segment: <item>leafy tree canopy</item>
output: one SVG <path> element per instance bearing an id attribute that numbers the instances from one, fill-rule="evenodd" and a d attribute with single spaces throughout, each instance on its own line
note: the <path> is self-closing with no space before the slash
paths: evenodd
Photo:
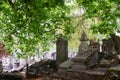
<path id="1" fill-rule="evenodd" d="M 69 37 L 69 34 L 73 32 L 74 29 L 68 24 L 70 24 L 70 20 L 66 15 L 67 12 L 69 12 L 69 8 L 64 5 L 64 1 L 62 0 L 0 0 L 0 33 L 1 31 L 0 36 L 1 40 L 4 42 L 5 46 L 5 48 L 9 50 L 10 52 L 15 53 L 18 48 L 22 50 L 22 52 L 26 53 L 26 52 L 34 54 L 33 53 L 38 43 L 40 44 L 42 49 L 45 50 L 45 49 L 50 46 L 47 44 L 53 43 L 50 41 L 55 41 L 57 37 L 63 35 L 61 36 Z"/>

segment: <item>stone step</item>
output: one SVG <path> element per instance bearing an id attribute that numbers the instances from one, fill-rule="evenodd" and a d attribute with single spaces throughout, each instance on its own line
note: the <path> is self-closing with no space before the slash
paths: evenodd
<path id="1" fill-rule="evenodd" d="M 81 72 L 86 70 L 87 68 L 87 66 L 81 65 L 73 65 L 71 69 L 77 72 Z"/>
<path id="2" fill-rule="evenodd" d="M 95 75 L 105 75 L 108 69 L 106 68 L 98 68 L 94 70 L 87 70 L 84 72 L 90 74 Z"/>

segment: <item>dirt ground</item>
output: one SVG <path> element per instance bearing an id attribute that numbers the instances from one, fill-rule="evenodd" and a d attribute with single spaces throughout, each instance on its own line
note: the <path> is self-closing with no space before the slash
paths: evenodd
<path id="1" fill-rule="evenodd" d="M 26 80 L 45 80 L 47 79 L 35 78 L 31 78 L 29 79 Z"/>

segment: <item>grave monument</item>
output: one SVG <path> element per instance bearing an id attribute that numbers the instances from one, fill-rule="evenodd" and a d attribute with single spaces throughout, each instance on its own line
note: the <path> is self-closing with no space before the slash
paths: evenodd
<path id="1" fill-rule="evenodd" d="M 56 43 L 56 58 L 57 64 L 61 64 L 62 63 L 68 59 L 68 42 L 65 38 L 62 37 L 58 38 L 58 39 Z"/>

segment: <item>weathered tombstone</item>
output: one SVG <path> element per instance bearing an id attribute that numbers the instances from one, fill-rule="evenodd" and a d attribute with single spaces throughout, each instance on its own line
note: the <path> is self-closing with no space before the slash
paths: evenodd
<path id="1" fill-rule="evenodd" d="M 55 59 L 56 61 L 56 52 L 53 52 L 51 55 L 54 61 Z"/>
<path id="2" fill-rule="evenodd" d="M 81 43 L 79 47 L 78 53 L 72 60 L 76 62 L 77 61 L 78 63 L 78 61 L 83 63 L 90 54 L 85 54 L 85 52 L 89 50 L 90 47 L 88 45 L 88 40 L 89 42 L 87 35 L 86 36 L 85 32 L 83 32 L 80 39 Z"/>
<path id="3" fill-rule="evenodd" d="M 13 69 L 13 61 L 12 57 L 9 57 L 9 61 L 10 61 L 9 65 L 10 69 Z"/>
<path id="4" fill-rule="evenodd" d="M 80 54 L 84 55 L 84 52 L 88 50 L 89 49 L 88 44 L 88 40 L 89 40 L 85 32 L 83 32 L 80 39 L 81 43 L 79 47 L 79 48 L 78 54 L 82 55 Z"/>
<path id="5" fill-rule="evenodd" d="M 103 42 L 104 45 L 103 48 L 104 51 L 102 52 L 106 53 L 106 55 L 112 54 L 114 51 L 116 53 L 117 52 L 115 48 L 115 44 L 113 40 L 110 38 L 106 39 L 104 39 Z"/>
<path id="6" fill-rule="evenodd" d="M 108 67 L 114 66 L 118 64 L 118 61 L 117 52 L 115 48 L 115 44 L 113 40 L 111 39 L 113 38 L 107 38 L 109 39 L 104 39 L 103 42 L 103 49 L 104 55 L 102 59 L 103 60 L 101 60 L 99 65 L 101 66 L 99 67 L 105 67 L 103 68 Z"/>
<path id="7" fill-rule="evenodd" d="M 56 54 L 57 52 L 56 57 L 57 64 L 60 64 L 68 59 L 68 42 L 65 38 L 62 37 L 58 38 L 58 39 L 56 43 Z"/>
<path id="8" fill-rule="evenodd" d="M 44 52 L 43 57 L 43 59 L 48 59 L 48 55 L 49 53 L 48 52 Z"/>
<path id="9" fill-rule="evenodd" d="M 40 61 L 41 60 L 40 55 L 40 46 L 39 44 L 37 50 L 36 48 L 37 52 L 37 61 Z"/>
<path id="10" fill-rule="evenodd" d="M 120 52 L 120 37 L 114 34 L 112 35 L 111 36 L 111 37 L 115 45 L 115 48 L 117 52 Z"/>

